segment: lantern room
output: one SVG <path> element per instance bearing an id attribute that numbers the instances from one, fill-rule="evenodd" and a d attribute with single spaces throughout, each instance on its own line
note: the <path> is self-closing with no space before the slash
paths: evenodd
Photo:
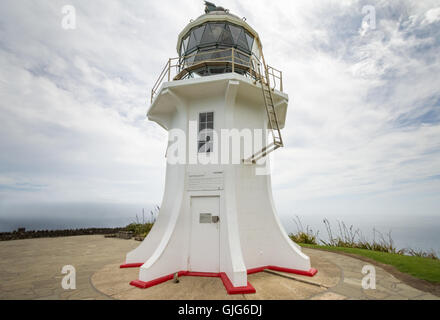
<path id="1" fill-rule="evenodd" d="M 234 72 L 248 76 L 253 76 L 258 67 L 261 47 L 258 35 L 245 21 L 245 19 L 232 14 L 227 10 L 220 7 L 215 8 L 194 20 L 181 32 L 178 38 L 177 50 L 179 55 L 182 72 L 178 79 L 198 77 L 230 72 Z"/>

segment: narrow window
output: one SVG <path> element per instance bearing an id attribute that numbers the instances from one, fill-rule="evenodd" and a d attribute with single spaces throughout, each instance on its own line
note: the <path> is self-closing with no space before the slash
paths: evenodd
<path id="1" fill-rule="evenodd" d="M 213 152 L 213 128 L 214 130 L 213 122 L 214 112 L 206 112 L 204 113 L 200 113 L 199 116 L 198 140 L 198 152 L 201 153 L 203 152 L 208 153 Z"/>

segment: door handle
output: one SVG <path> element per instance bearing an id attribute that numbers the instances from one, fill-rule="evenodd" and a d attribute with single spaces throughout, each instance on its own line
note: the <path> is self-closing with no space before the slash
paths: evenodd
<path id="1" fill-rule="evenodd" d="M 219 216 L 212 216 L 212 222 L 214 223 L 218 223 L 219 221 Z"/>

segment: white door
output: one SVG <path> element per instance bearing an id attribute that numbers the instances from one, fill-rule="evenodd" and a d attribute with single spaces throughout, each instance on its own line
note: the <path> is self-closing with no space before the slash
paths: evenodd
<path id="1" fill-rule="evenodd" d="M 191 197 L 191 209 L 192 221 L 190 251 L 189 270 L 199 272 L 219 272 L 219 250 L 220 222 L 219 197 L 211 196 L 209 197 Z"/>

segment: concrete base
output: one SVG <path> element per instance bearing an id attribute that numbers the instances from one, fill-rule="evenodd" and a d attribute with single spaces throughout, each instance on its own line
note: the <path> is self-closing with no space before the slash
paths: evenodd
<path id="1" fill-rule="evenodd" d="M 162 283 L 173 279 L 176 275 L 179 277 L 185 276 L 206 277 L 216 277 L 221 278 L 222 281 L 228 294 L 250 294 L 256 292 L 254 287 L 248 282 L 246 286 L 237 287 L 233 285 L 226 273 L 222 272 L 218 273 L 196 272 L 184 271 L 180 271 L 175 273 L 164 276 L 147 282 L 139 280 L 134 280 L 130 282 L 130 285 L 143 289 L 149 288 Z M 301 275 L 313 277 L 317 272 L 317 270 L 313 268 L 307 271 L 298 270 L 285 268 L 274 266 L 267 266 L 247 270 L 247 274 L 252 274 L 265 271 L 266 270 L 272 270 Z M 143 264 L 124 264 L 119 267 L 122 268 L 139 267 Z"/>

